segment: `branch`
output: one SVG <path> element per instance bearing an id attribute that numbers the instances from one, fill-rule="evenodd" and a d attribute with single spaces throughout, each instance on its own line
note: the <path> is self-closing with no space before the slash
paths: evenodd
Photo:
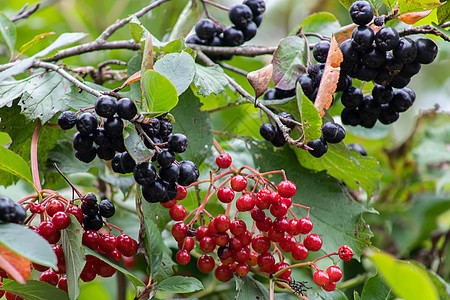
<path id="1" fill-rule="evenodd" d="M 40 6 L 40 3 L 38 3 L 32 8 L 27 11 L 25 10 L 28 8 L 28 4 L 29 3 L 25 4 L 15 16 L 10 19 L 13 22 L 18 21 L 18 20 L 27 18 L 37 11 L 37 10 Z"/>
<path id="2" fill-rule="evenodd" d="M 272 55 L 278 47 L 254 46 L 231 47 L 213 46 L 205 46 L 194 44 L 187 44 L 191 49 L 202 52 L 206 54 L 230 55 L 247 56 L 253 57 L 256 56 L 269 54 Z"/>
<path id="3" fill-rule="evenodd" d="M 444 40 L 448 42 L 450 42 L 450 37 L 447 36 L 441 32 L 437 29 L 430 25 L 423 25 L 415 27 L 407 28 L 399 32 L 399 36 L 404 36 L 416 34 L 432 34 L 440 37 Z M 450 22 L 446 22 L 441 25 L 442 28 L 450 26 Z"/>

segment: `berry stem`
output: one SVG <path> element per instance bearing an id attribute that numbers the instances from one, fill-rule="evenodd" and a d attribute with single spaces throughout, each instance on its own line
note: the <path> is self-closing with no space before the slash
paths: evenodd
<path id="1" fill-rule="evenodd" d="M 32 135 L 31 146 L 31 166 L 32 174 L 33 186 L 35 190 L 38 194 L 39 198 L 42 199 L 40 192 L 42 189 L 39 176 L 38 159 L 37 151 L 38 149 L 38 145 L 40 130 L 42 126 L 40 120 L 38 120 Z"/>
<path id="2" fill-rule="evenodd" d="M 285 268 L 280 270 L 273 274 L 273 277 L 277 277 L 278 276 L 282 273 L 290 269 L 296 268 L 298 267 L 311 266 L 314 268 L 318 268 L 316 264 L 315 263 L 320 260 L 333 255 L 338 255 L 338 252 L 334 252 L 327 254 L 315 259 L 315 260 L 308 262 L 304 262 L 291 265 Z"/>
<path id="3" fill-rule="evenodd" d="M 54 166 L 58 172 L 71 187 L 72 187 L 73 191 L 75 191 L 80 198 L 83 196 L 82 194 L 70 181 L 62 172 L 58 167 L 56 163 L 53 164 Z"/>
<path id="4" fill-rule="evenodd" d="M 145 132 L 142 128 L 142 126 L 138 123 L 134 123 L 134 124 L 136 128 L 139 132 L 139 136 L 140 134 L 141 138 L 145 138 L 150 145 L 154 148 L 157 153 L 161 152 L 161 150 L 151 139 Z"/>
<path id="5" fill-rule="evenodd" d="M 119 227 L 113 224 L 106 221 L 104 221 L 104 224 L 109 228 L 110 232 L 111 235 L 111 227 L 115 228 L 115 229 L 119 230 L 120 234 L 123 234 L 123 229 L 122 229 Z"/>
<path id="6" fill-rule="evenodd" d="M 223 10 L 227 11 L 230 9 L 226 7 L 221 5 L 208 0 L 201 0 L 203 4 L 203 5 L 208 4 L 209 4 Z M 205 9 L 206 11 L 206 6 Z"/>

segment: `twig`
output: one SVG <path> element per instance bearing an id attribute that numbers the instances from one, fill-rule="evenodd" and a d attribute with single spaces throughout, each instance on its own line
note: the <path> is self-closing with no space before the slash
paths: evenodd
<path id="1" fill-rule="evenodd" d="M 227 69 L 229 70 L 237 73 L 244 76 L 247 76 L 248 72 L 245 71 L 235 67 L 222 62 L 217 62 L 222 68 Z"/>
<path id="2" fill-rule="evenodd" d="M 29 3 L 25 4 L 15 16 L 10 19 L 13 22 L 18 21 L 18 20 L 27 18 L 37 11 L 37 10 L 40 6 L 40 3 L 38 3 L 33 7 L 27 11 L 26 9 L 28 8 L 28 4 Z"/>
<path id="3" fill-rule="evenodd" d="M 230 9 L 226 7 L 211 1 L 207 0 L 200 0 L 204 3 L 206 3 L 216 7 L 223 10 L 227 11 Z"/>
<path id="4" fill-rule="evenodd" d="M 432 34 L 440 37 L 446 41 L 450 42 L 450 37 L 449 37 L 442 33 L 437 29 L 430 25 L 422 25 L 415 27 L 407 28 L 399 32 L 399 36 L 404 36 L 416 34 Z M 441 26 L 443 29 L 445 24 L 446 27 L 450 26 L 450 22 L 447 22 L 443 24 Z"/>
<path id="5" fill-rule="evenodd" d="M 38 142 L 39 138 L 40 130 L 42 126 L 40 121 L 38 120 L 34 130 L 33 132 L 31 144 L 31 163 L 32 175 L 33 183 L 38 193 L 42 190 L 42 189 L 39 176 L 38 161 L 37 150 L 38 152 Z"/>
<path id="6" fill-rule="evenodd" d="M 187 44 L 191 49 L 202 52 L 206 54 L 229 55 L 247 56 L 251 57 L 268 54 L 272 55 L 278 47 L 254 46 L 229 47 L 213 46 L 205 46 L 194 44 Z"/>
<path id="7" fill-rule="evenodd" d="M 233 107 L 248 103 L 245 101 L 241 101 L 237 100 L 237 101 L 229 103 L 229 104 L 222 106 L 214 108 L 207 110 L 208 113 L 212 113 L 223 110 Z"/>

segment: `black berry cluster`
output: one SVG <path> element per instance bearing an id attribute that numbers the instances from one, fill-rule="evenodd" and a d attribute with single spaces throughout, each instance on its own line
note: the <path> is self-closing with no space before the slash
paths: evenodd
<path id="1" fill-rule="evenodd" d="M 332 122 L 327 122 L 322 125 L 322 135 L 319 139 L 307 142 L 307 146 L 313 149 L 308 152 L 315 157 L 321 157 L 327 152 L 328 148 L 328 143 L 338 143 L 342 141 L 345 137 L 346 133 L 345 129 L 339 124 Z"/>
<path id="2" fill-rule="evenodd" d="M 260 133 L 262 137 L 266 140 L 271 142 L 275 147 L 279 147 L 283 146 L 286 142 L 282 132 L 280 128 L 269 123 L 263 123 L 260 128 Z M 295 127 L 294 118 L 290 113 L 284 112 L 280 112 L 278 116 L 283 124 L 291 130 Z"/>
<path id="3" fill-rule="evenodd" d="M 198 21 L 195 27 L 195 34 L 188 37 L 185 41 L 188 43 L 211 46 L 240 46 L 246 41 L 250 40 L 257 34 L 257 28 L 261 25 L 263 14 L 266 8 L 264 0 L 246 0 L 241 4 L 233 5 L 229 10 L 229 19 L 234 24 L 225 28 L 225 29 L 215 24 L 215 22 L 209 19 L 202 19 Z M 211 58 L 219 60 L 231 59 L 232 56 L 217 56 L 217 55 Z"/>
<path id="4" fill-rule="evenodd" d="M 18 203 L 13 202 L 10 198 L 6 197 L 0 197 L 0 222 L 9 223 L 13 223 L 22 224 L 25 220 L 27 215 L 26 211 L 24 207 Z"/>
<path id="5" fill-rule="evenodd" d="M 92 193 L 86 193 L 82 198 L 81 209 L 83 213 L 83 224 L 85 230 L 93 230 L 97 231 L 101 229 L 103 225 L 103 218 L 109 218 L 113 216 L 115 212 L 115 207 L 113 203 L 109 200 L 105 199 L 98 203 L 96 196 Z"/>
<path id="6" fill-rule="evenodd" d="M 268 88 L 263 97 L 264 100 L 276 100 L 294 97 L 296 94 L 296 93 L 295 89 L 288 90 L 284 90 L 277 88 Z"/>

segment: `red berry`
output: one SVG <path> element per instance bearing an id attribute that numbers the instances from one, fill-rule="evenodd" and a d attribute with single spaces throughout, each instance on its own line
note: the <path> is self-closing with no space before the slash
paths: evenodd
<path id="1" fill-rule="evenodd" d="M 201 241 L 205 236 L 210 236 L 209 228 L 205 226 L 201 226 L 197 228 L 196 233 L 196 237 L 197 241 Z"/>
<path id="2" fill-rule="evenodd" d="M 114 250 L 117 246 L 117 241 L 116 237 L 110 234 L 105 234 L 101 236 L 99 240 L 99 249 L 104 252 L 107 253 L 108 253 Z"/>
<path id="3" fill-rule="evenodd" d="M 197 266 L 199 270 L 203 273 L 207 273 L 211 272 L 214 268 L 215 266 L 215 262 L 213 257 L 209 255 L 202 255 L 197 261 Z"/>
<path id="4" fill-rule="evenodd" d="M 163 208 L 168 208 L 168 209 L 172 208 L 176 203 L 177 205 L 177 200 L 174 199 L 166 202 L 160 202 L 161 206 L 165 207 Z"/>
<path id="5" fill-rule="evenodd" d="M 240 236 L 239 236 L 242 241 L 244 246 L 246 246 L 250 245 L 252 238 L 252 234 L 247 230 Z"/>
<path id="6" fill-rule="evenodd" d="M 96 264 L 92 261 L 87 260 L 85 265 L 80 275 L 81 280 L 82 280 L 85 282 L 89 282 L 95 279 L 95 278 L 97 274 Z"/>
<path id="7" fill-rule="evenodd" d="M 298 220 L 294 219 L 291 219 L 289 222 L 289 229 L 287 231 L 288 234 L 295 236 L 299 234 L 299 232 L 297 228 L 298 224 Z"/>
<path id="8" fill-rule="evenodd" d="M 224 260 L 228 259 L 228 258 L 232 257 L 232 251 L 230 247 L 226 246 L 221 246 L 223 247 L 219 247 L 217 252 L 219 259 Z"/>
<path id="9" fill-rule="evenodd" d="M 186 236 L 183 241 L 178 242 L 178 248 L 181 250 L 187 250 L 188 252 L 192 251 L 195 245 L 195 242 L 193 238 L 189 236 Z"/>
<path id="10" fill-rule="evenodd" d="M 247 275 L 249 271 L 249 266 L 245 263 L 240 263 L 235 267 L 235 271 L 237 275 L 242 277 Z"/>
<path id="11" fill-rule="evenodd" d="M 43 237 L 51 244 L 53 244 L 59 241 L 61 235 L 59 230 L 55 227 L 53 223 L 49 221 L 44 221 L 39 225 L 38 230 L 39 234 Z"/>
<path id="12" fill-rule="evenodd" d="M 265 217 L 264 221 L 262 222 L 255 222 L 256 226 L 260 231 L 265 232 L 269 231 L 272 227 L 272 223 L 273 223 L 270 217 Z"/>
<path id="13" fill-rule="evenodd" d="M 84 213 L 83 215 L 82 209 L 77 206 L 72 205 L 67 209 L 66 213 L 71 214 L 75 216 L 81 225 L 83 223 Z"/>
<path id="14" fill-rule="evenodd" d="M 279 245 L 282 250 L 286 252 L 291 252 L 295 247 L 297 243 L 296 238 L 290 235 L 286 235 L 280 240 Z"/>
<path id="15" fill-rule="evenodd" d="M 265 220 L 266 216 L 264 211 L 259 208 L 256 208 L 256 207 L 252 209 L 251 214 L 252 219 L 257 222 L 263 222 Z"/>
<path id="16" fill-rule="evenodd" d="M 260 253 L 262 253 L 268 251 L 270 248 L 270 240 L 267 235 L 259 234 L 257 235 L 255 235 L 252 239 L 252 248 L 255 252 Z"/>
<path id="17" fill-rule="evenodd" d="M 271 273 L 273 272 L 273 269 L 275 264 L 275 260 L 272 254 L 268 252 L 263 252 L 265 253 L 261 253 L 258 257 L 257 262 L 260 270 L 264 272 Z"/>
<path id="18" fill-rule="evenodd" d="M 281 196 L 276 192 L 271 192 L 270 200 L 270 204 L 280 204 L 282 203 Z"/>
<path id="19" fill-rule="evenodd" d="M 10 292 L 6 291 L 5 294 L 5 296 L 6 300 L 23 300 L 23 298 Z"/>
<path id="20" fill-rule="evenodd" d="M 268 232 L 268 236 L 271 241 L 275 242 L 279 242 L 284 237 L 284 233 L 282 232 L 275 231 L 272 227 Z"/>
<path id="21" fill-rule="evenodd" d="M 331 282 L 335 282 L 339 281 L 342 277 L 343 275 L 342 270 L 337 266 L 329 266 L 326 271 L 329 276 L 329 281 Z"/>
<path id="22" fill-rule="evenodd" d="M 304 260 L 308 257 L 309 253 L 308 249 L 303 245 L 301 244 L 297 244 L 291 252 L 292 256 L 295 260 Z"/>
<path id="23" fill-rule="evenodd" d="M 249 257 L 246 262 L 247 265 L 252 266 L 256 266 L 257 264 L 257 260 L 259 255 L 255 252 L 251 251 L 250 250 Z"/>
<path id="24" fill-rule="evenodd" d="M 231 180 L 230 184 L 232 189 L 237 192 L 242 192 L 247 186 L 247 179 L 244 177 L 240 175 L 235 175 Z"/>
<path id="25" fill-rule="evenodd" d="M 226 215 L 222 214 L 219 214 L 214 220 L 214 228 L 219 232 L 225 232 L 229 229 L 230 225 L 230 220 Z"/>
<path id="26" fill-rule="evenodd" d="M 223 203 L 229 203 L 233 201 L 235 194 L 233 190 L 229 187 L 221 187 L 217 192 L 217 196 L 220 202 L 221 201 Z"/>
<path id="27" fill-rule="evenodd" d="M 58 282 L 58 288 L 66 292 L 67 293 L 68 293 L 67 276 L 65 275 L 61 277 Z"/>
<path id="28" fill-rule="evenodd" d="M 233 276 L 233 269 L 229 265 L 221 264 L 215 269 L 215 270 L 214 274 L 217 279 L 222 282 L 226 282 L 230 280 Z"/>
<path id="29" fill-rule="evenodd" d="M 350 247 L 346 245 L 343 245 L 339 248 L 338 253 L 340 258 L 345 261 L 350 261 L 354 253 Z"/>
<path id="30" fill-rule="evenodd" d="M 65 260 L 63 249 L 60 245 L 54 245 L 52 248 L 57 258 L 57 271 L 54 271 L 59 274 L 64 274 L 66 273 L 66 269 Z"/>
<path id="31" fill-rule="evenodd" d="M 32 265 L 34 269 L 40 272 L 43 272 L 49 269 L 49 267 L 45 266 L 35 263 L 32 264 Z M 4 277 L 2 276 L 0 276 L 0 277 Z"/>
<path id="32" fill-rule="evenodd" d="M 199 245 L 201 250 L 206 253 L 209 253 L 215 250 L 216 245 L 213 238 L 208 236 L 206 236 L 200 241 L 200 245 Z"/>
<path id="33" fill-rule="evenodd" d="M 57 200 L 52 200 L 46 204 L 46 212 L 50 215 L 48 216 L 52 216 L 56 213 L 60 211 L 64 211 L 64 205 L 61 201 Z"/>
<path id="34" fill-rule="evenodd" d="M 255 199 L 249 194 L 242 194 L 236 201 L 236 207 L 238 211 L 250 211 L 254 208 L 255 204 Z"/>
<path id="35" fill-rule="evenodd" d="M 298 220 L 297 226 L 297 230 L 302 234 L 307 234 L 312 231 L 313 225 L 312 221 L 308 218 L 302 218 Z"/>
<path id="36" fill-rule="evenodd" d="M 292 205 L 292 199 L 290 198 L 281 197 L 281 203 L 282 203 L 288 208 L 290 208 Z"/>
<path id="37" fill-rule="evenodd" d="M 287 213 L 288 208 L 287 207 L 285 204 L 281 203 L 275 203 L 277 204 L 272 204 L 270 207 L 270 212 L 274 217 L 279 218 L 284 217 Z"/>
<path id="38" fill-rule="evenodd" d="M 244 245 L 242 241 L 239 237 L 232 237 L 229 242 L 230 246 L 230 248 L 234 251 L 241 249 Z"/>
<path id="39" fill-rule="evenodd" d="M 133 269 L 136 265 L 136 261 L 134 257 L 125 257 L 123 259 L 124 261 L 124 265 L 127 270 L 129 270 Z"/>
<path id="40" fill-rule="evenodd" d="M 121 262 L 122 258 L 122 254 L 121 253 L 118 249 L 114 249 L 113 251 L 106 253 L 107 255 L 118 262 Z"/>
<path id="41" fill-rule="evenodd" d="M 58 212 L 57 212 L 53 215 L 52 222 L 58 230 L 59 229 L 64 229 L 68 227 L 70 223 L 70 218 L 67 214 L 66 212 L 60 211 Z"/>
<path id="42" fill-rule="evenodd" d="M 287 180 L 283 181 L 281 181 L 278 185 L 277 190 L 281 197 L 290 198 L 294 196 L 296 192 L 296 188 L 295 184 L 291 181 Z"/>
<path id="43" fill-rule="evenodd" d="M 244 221 L 240 220 L 235 220 L 230 223 L 230 231 L 233 235 L 238 236 L 238 237 L 243 235 L 246 232 L 247 228 L 246 224 Z"/>
<path id="44" fill-rule="evenodd" d="M 127 235 L 123 234 L 122 234 L 117 237 L 117 249 L 121 252 L 123 256 L 129 257 L 135 255 L 137 251 L 138 244 L 137 244 L 136 240 L 135 240 Z"/>
<path id="45" fill-rule="evenodd" d="M 270 190 L 266 189 L 260 189 L 256 194 L 256 206 L 261 209 L 267 209 L 270 205 L 271 201 L 271 197 L 272 193 Z"/>
<path id="46" fill-rule="evenodd" d="M 177 186 L 177 196 L 172 200 L 182 200 L 186 198 L 187 194 L 187 190 L 184 186 L 178 185 Z"/>
<path id="47" fill-rule="evenodd" d="M 40 214 L 44 212 L 45 211 L 45 207 L 43 205 L 39 204 L 31 203 L 30 206 L 30 212 L 34 214 L 35 213 Z"/>
<path id="48" fill-rule="evenodd" d="M 288 267 L 290 265 L 284 262 L 279 262 L 274 265 L 274 272 L 277 272 Z M 279 275 L 278 274 L 278 278 L 285 279 L 289 278 L 291 275 L 292 270 L 290 268 Z"/>
<path id="49" fill-rule="evenodd" d="M 179 264 L 184 265 L 188 264 L 191 258 L 189 252 L 186 250 L 179 250 L 176 255 L 176 259 Z"/>
<path id="50" fill-rule="evenodd" d="M 219 154 L 216 158 L 215 161 L 219 168 L 225 169 L 230 167 L 232 160 L 231 156 L 227 153 L 221 153 L 223 154 Z"/>
<path id="51" fill-rule="evenodd" d="M 310 251 L 317 251 L 321 249 L 322 245 L 322 240 L 319 235 L 315 234 L 310 234 L 306 236 L 303 242 L 304 246 Z"/>
<path id="52" fill-rule="evenodd" d="M 211 219 L 209 224 L 208 225 L 209 234 L 212 236 L 213 235 L 218 232 L 218 231 L 215 226 L 215 218 L 213 219 Z"/>
<path id="53" fill-rule="evenodd" d="M 56 286 L 58 283 L 58 278 L 59 280 L 57 273 L 51 269 L 49 269 L 41 274 L 39 280 L 45 282 L 46 282 L 54 286 Z"/>
<path id="54" fill-rule="evenodd" d="M 170 207 L 169 214 L 173 221 L 181 221 L 185 218 L 187 213 L 186 209 L 183 205 L 179 204 L 175 204 L 171 209 Z"/>
<path id="55" fill-rule="evenodd" d="M 335 290 L 336 288 L 336 282 L 329 282 L 325 283 L 322 287 L 325 291 L 330 292 Z"/>
<path id="56" fill-rule="evenodd" d="M 229 237 L 227 233 L 216 233 L 214 236 L 214 240 L 216 245 L 219 246 L 225 246 L 227 245 L 229 241 Z"/>
<path id="57" fill-rule="evenodd" d="M 328 274 L 324 271 L 323 270 L 319 270 L 314 273 L 313 278 L 314 281 L 317 285 L 322 286 L 327 283 L 329 282 L 329 278 Z"/>
<path id="58" fill-rule="evenodd" d="M 234 250 L 232 253 L 234 261 L 238 262 L 239 263 L 244 263 L 249 259 L 250 251 L 248 247 L 244 247 L 237 250 Z"/>
<path id="59" fill-rule="evenodd" d="M 89 230 L 85 232 L 84 233 L 82 239 L 82 244 L 91 249 L 96 250 L 97 250 L 99 243 L 99 236 L 97 232 L 93 230 Z"/>
<path id="60" fill-rule="evenodd" d="M 100 276 L 105 278 L 113 276 L 116 272 L 116 269 L 112 266 L 103 261 L 97 261 L 96 265 L 97 273 Z"/>
<path id="61" fill-rule="evenodd" d="M 281 232 L 285 232 L 289 230 L 289 222 L 286 218 L 282 217 L 283 218 L 278 218 L 273 221 L 273 223 L 272 227 L 274 231 Z"/>
<path id="62" fill-rule="evenodd" d="M 186 236 L 188 230 L 187 225 L 182 222 L 181 222 L 174 224 L 174 226 L 172 228 L 172 234 L 176 241 L 182 241 Z"/>

